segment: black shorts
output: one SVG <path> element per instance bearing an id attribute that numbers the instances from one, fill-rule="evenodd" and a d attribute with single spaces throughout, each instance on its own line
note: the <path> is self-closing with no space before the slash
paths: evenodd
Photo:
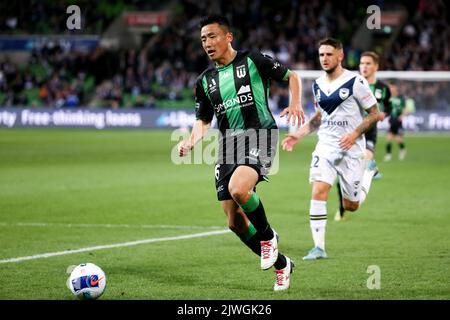
<path id="1" fill-rule="evenodd" d="M 258 172 L 259 176 L 258 183 L 261 181 L 268 181 L 268 176 L 260 174 L 260 166 L 252 164 L 215 164 L 215 184 L 217 193 L 217 197 L 219 201 L 229 200 L 232 199 L 228 186 L 232 175 L 239 165 L 240 166 L 244 165 L 254 169 Z M 255 187 L 253 191 L 256 191 Z"/>
<path id="2" fill-rule="evenodd" d="M 375 153 L 376 144 L 377 140 L 377 127 L 375 123 L 365 134 L 366 144 L 366 149 L 371 151 L 371 152 Z"/>
<path id="3" fill-rule="evenodd" d="M 228 140 L 219 142 L 219 159 L 215 166 L 215 176 L 217 196 L 219 201 L 228 200 L 232 199 L 229 189 L 229 182 L 234 171 L 240 166 L 244 165 L 252 168 L 257 172 L 259 177 L 258 182 L 268 180 L 267 176 L 270 170 L 276 154 L 276 149 L 278 138 L 278 130 L 276 130 L 266 136 L 257 132 L 248 139 L 248 135 L 238 135 L 232 138 L 232 143 Z"/>
<path id="4" fill-rule="evenodd" d="M 402 124 L 402 121 L 401 121 L 397 119 L 391 119 L 390 122 L 390 127 L 388 131 L 392 134 L 395 135 L 403 135 L 404 132 Z"/>

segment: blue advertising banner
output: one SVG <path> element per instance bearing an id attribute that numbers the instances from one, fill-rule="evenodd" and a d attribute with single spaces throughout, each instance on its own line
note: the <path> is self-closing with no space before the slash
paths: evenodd
<path id="1" fill-rule="evenodd" d="M 67 50 L 72 50 L 89 52 L 95 49 L 99 43 L 100 37 L 98 36 L 48 36 L 0 36 L 0 51 L 30 51 L 34 49 L 38 49 L 51 43 L 55 45 L 59 45 Z"/>
<path id="2" fill-rule="evenodd" d="M 0 127 L 7 128 L 36 127 L 92 128 L 96 129 L 119 128 L 187 128 L 192 126 L 195 120 L 194 110 L 130 109 L 115 110 L 105 109 L 57 109 L 7 108 L 0 108 Z M 407 115 L 403 121 L 404 128 L 408 131 L 435 131 L 450 132 L 450 113 L 436 112 L 415 112 L 417 113 Z M 280 118 L 278 113 L 273 115 L 280 128 L 288 128 L 284 118 Z M 389 126 L 387 118 L 382 122 L 378 123 L 378 128 L 385 131 Z M 215 125 L 215 119 L 212 124 Z"/>

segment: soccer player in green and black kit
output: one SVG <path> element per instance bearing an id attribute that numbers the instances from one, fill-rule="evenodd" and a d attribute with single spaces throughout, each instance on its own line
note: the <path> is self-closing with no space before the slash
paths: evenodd
<path id="1" fill-rule="evenodd" d="M 388 85 L 376 78 L 376 73 L 379 67 L 379 55 L 372 51 L 366 51 L 361 54 L 359 67 L 360 73 L 368 82 L 370 88 L 378 102 L 379 110 L 379 121 L 383 121 L 390 112 L 391 111 L 390 102 L 391 93 Z M 367 161 L 367 165 L 368 169 L 375 168 L 377 167 L 374 159 L 377 139 L 377 127 L 375 123 L 365 134 L 366 144 L 366 152 L 365 157 Z M 342 195 L 340 186 L 338 181 L 339 210 L 335 213 L 335 221 L 342 221 L 345 217 L 345 210 L 342 203 Z M 376 168 L 376 172 L 373 178 L 378 180 L 382 175 Z"/>
<path id="2" fill-rule="evenodd" d="M 404 160 L 406 153 L 406 149 L 404 141 L 402 121 L 404 117 L 407 113 L 406 108 L 406 102 L 404 97 L 399 94 L 397 85 L 391 84 L 390 89 L 391 87 L 392 96 L 390 100 L 391 108 L 390 112 L 388 114 L 390 127 L 387 134 L 386 138 L 387 142 L 386 147 L 386 153 L 384 157 L 384 161 L 390 161 L 392 158 L 392 141 L 395 140 L 398 144 L 400 149 L 399 154 L 399 160 Z"/>
<path id="3" fill-rule="evenodd" d="M 275 291 L 289 289 L 290 277 L 294 266 L 291 260 L 278 251 L 278 236 L 268 223 L 263 205 L 255 190 L 256 183 L 265 179 L 275 155 L 278 136 L 277 126 L 268 107 L 268 90 L 270 80 L 288 81 L 291 94 L 290 105 L 282 111 L 281 116 L 287 115 L 287 122 L 304 123 L 304 114 L 301 105 L 301 83 L 297 75 L 275 60 L 258 52 L 238 51 L 234 50 L 231 44 L 233 40 L 228 21 L 225 17 L 215 15 L 204 18 L 200 23 L 202 47 L 215 65 L 204 71 L 197 79 L 195 91 L 196 113 L 196 121 L 192 129 L 190 138 L 181 142 L 178 147 L 180 157 L 187 155 L 197 142 L 203 138 L 209 128 L 214 115 L 216 116 L 220 133 L 219 146 L 219 157 L 215 170 L 217 196 L 228 219 L 228 226 L 251 250 L 260 256 L 261 268 L 265 270 L 274 266 L 276 275 Z"/>

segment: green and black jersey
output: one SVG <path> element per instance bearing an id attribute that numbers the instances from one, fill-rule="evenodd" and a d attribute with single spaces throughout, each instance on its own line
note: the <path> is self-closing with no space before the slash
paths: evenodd
<path id="1" fill-rule="evenodd" d="M 404 97 L 402 96 L 395 96 L 390 99 L 391 109 L 389 115 L 391 120 L 397 120 L 403 112 L 406 106 L 406 102 Z"/>
<path id="2" fill-rule="evenodd" d="M 226 65 L 221 67 L 212 67 L 206 70 L 197 78 L 195 92 L 196 118 L 208 123 L 212 121 L 214 114 L 216 115 L 220 132 L 224 135 L 227 129 L 243 130 L 250 129 L 277 129 L 276 123 L 268 106 L 269 85 L 271 79 L 278 81 L 287 81 L 290 70 L 275 60 L 258 52 L 238 51 L 236 57 Z"/>
<path id="3" fill-rule="evenodd" d="M 389 115 L 391 109 L 390 104 L 391 93 L 389 87 L 383 82 L 378 80 L 373 84 L 369 84 L 370 88 L 374 95 L 377 100 L 380 112 L 385 112 Z"/>
<path id="4" fill-rule="evenodd" d="M 368 84 L 377 101 L 378 107 L 380 112 L 384 112 L 389 113 L 391 108 L 390 105 L 390 101 L 391 93 L 389 87 L 382 81 L 377 80 L 372 84 Z M 375 149 L 377 141 L 377 125 L 375 122 L 371 127 L 365 134 L 366 144 L 366 149 L 370 150 L 375 153 Z"/>

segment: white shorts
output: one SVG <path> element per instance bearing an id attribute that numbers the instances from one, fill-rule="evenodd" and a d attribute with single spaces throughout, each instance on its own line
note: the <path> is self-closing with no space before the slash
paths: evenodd
<path id="1" fill-rule="evenodd" d="M 354 202 L 358 202 L 360 198 L 361 187 L 365 166 L 365 161 L 363 156 L 357 158 L 348 156 L 349 155 L 340 156 L 336 154 L 325 154 L 315 151 L 312 154 L 312 160 L 310 168 L 310 173 L 309 182 L 320 181 L 333 185 L 338 176 L 341 187 L 341 190 L 344 198 Z"/>

